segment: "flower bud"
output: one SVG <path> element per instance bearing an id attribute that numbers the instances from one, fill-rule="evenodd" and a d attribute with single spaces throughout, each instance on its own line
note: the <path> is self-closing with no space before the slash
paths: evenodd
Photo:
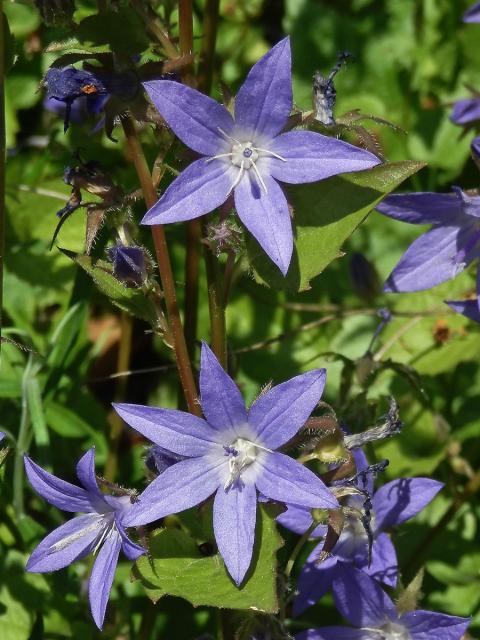
<path id="1" fill-rule="evenodd" d="M 132 246 L 117 245 L 108 249 L 108 255 L 113 264 L 113 272 L 116 278 L 128 286 L 133 287 L 139 287 L 143 285 L 147 278 L 147 269 L 144 249 L 140 247 Z"/>

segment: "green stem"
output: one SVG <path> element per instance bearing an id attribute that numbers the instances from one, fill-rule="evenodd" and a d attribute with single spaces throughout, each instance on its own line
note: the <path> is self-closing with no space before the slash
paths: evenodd
<path id="1" fill-rule="evenodd" d="M 123 421 L 116 412 L 111 413 L 110 420 L 109 449 L 104 471 L 104 478 L 110 482 L 114 482 L 118 469 L 118 458 L 120 441 L 123 430 Z M 116 369 L 117 372 L 128 370 L 130 366 L 133 326 L 133 319 L 129 314 L 123 311 L 121 315 L 121 331 Z M 115 402 L 123 402 L 125 398 L 126 389 L 128 381 L 128 377 L 119 377 L 117 380 L 114 399 Z"/>
<path id="2" fill-rule="evenodd" d="M 28 408 L 28 402 L 27 389 L 32 367 L 32 355 L 30 355 L 22 377 L 22 390 L 21 413 L 20 424 L 15 455 L 13 478 L 13 503 L 16 515 L 21 518 L 24 514 L 24 465 L 23 456 L 27 452 L 30 439 L 30 427 L 31 423 Z"/>
<path id="3" fill-rule="evenodd" d="M 211 345 L 214 352 L 223 368 L 227 370 L 226 320 L 225 322 L 225 308 L 223 302 L 224 297 L 218 260 L 216 258 L 209 247 L 205 244 L 204 252 L 207 280 L 211 338 Z M 202 221 L 203 232 L 206 237 L 206 225 L 205 220 Z"/>
<path id="4" fill-rule="evenodd" d="M 284 574 L 287 585 L 288 584 L 292 570 L 300 552 L 312 533 L 319 524 L 319 521 L 314 520 L 309 527 L 299 539 L 293 549 L 287 562 Z M 281 623 L 285 620 L 286 616 L 287 602 L 285 597 L 281 597 L 279 616 Z"/>
<path id="5" fill-rule="evenodd" d="M 299 539 L 297 543 L 291 553 L 286 566 L 285 573 L 287 580 L 289 579 L 294 566 L 296 560 L 305 543 L 307 542 L 310 536 L 318 525 L 320 525 L 318 521 L 314 520 L 309 527 Z"/>
<path id="6" fill-rule="evenodd" d="M 166 307 L 172 334 L 177 365 L 184 395 L 189 411 L 197 416 L 201 415 L 199 406 L 197 402 L 197 392 L 187 348 L 177 301 L 175 283 L 163 226 L 154 224 L 151 228 Z M 130 117 L 122 118 L 122 123 L 128 145 L 140 182 L 146 206 L 150 208 L 157 202 L 157 196 L 143 150 L 137 135 L 133 122 Z"/>
<path id="7" fill-rule="evenodd" d="M 3 0 L 0 0 L 0 34 L 2 34 L 2 41 L 0 45 L 0 354 L 1 352 L 1 335 L 3 320 L 2 312 L 3 306 L 3 270 L 5 239 L 5 162 L 6 148 L 4 94 L 5 56 L 5 44 L 3 40 L 4 31 L 3 4 Z"/>

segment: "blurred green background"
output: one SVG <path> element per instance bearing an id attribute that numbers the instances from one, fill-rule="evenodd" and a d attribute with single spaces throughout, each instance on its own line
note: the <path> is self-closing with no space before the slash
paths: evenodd
<path id="1" fill-rule="evenodd" d="M 368 427 L 386 410 L 390 393 L 397 399 L 405 426 L 401 435 L 370 450 L 370 459 L 390 458 L 386 479 L 407 475 L 431 475 L 447 485 L 435 502 L 394 536 L 402 567 L 476 471 L 480 457 L 480 327 L 450 312 L 442 301 L 471 295 L 476 288 L 473 270 L 429 292 L 397 296 L 381 294 L 381 284 L 419 230 L 373 213 L 344 247 L 345 257 L 332 263 L 307 292 L 296 295 L 266 289 L 244 272 L 235 285 L 227 316 L 233 370 L 249 402 L 269 380 L 280 381 L 317 365 L 329 369 L 325 399 L 335 407 L 338 417 L 354 431 Z M 71 478 L 74 461 L 94 443 L 99 466 L 105 462 L 109 407 L 114 395 L 120 315 L 63 254 L 49 246 L 57 220 L 54 213 L 63 206 L 70 190 L 62 181 L 63 168 L 75 162 L 73 152 L 80 147 L 83 160 L 97 159 L 126 192 L 137 187 L 137 178 L 128 161 L 121 128 L 114 129 L 115 144 L 102 133 L 90 134 L 94 121 L 72 125 L 64 136 L 62 117 L 44 110 L 41 79 L 58 54 L 44 52 L 50 44 L 69 36 L 59 27 L 43 27 L 37 10 L 30 2 L 3 2 L 14 39 L 15 62 L 6 79 L 7 163 L 7 226 L 4 306 L 8 336 L 34 350 L 34 354 L 7 343 L 2 348 L 0 387 L 0 428 L 16 440 L 22 419 L 31 420 L 33 438 L 27 443 L 31 456 L 64 478 Z M 252 64 L 286 33 L 292 37 L 295 104 L 304 110 L 311 107 L 311 77 L 316 70 L 329 72 L 339 51 L 350 50 L 354 59 L 336 76 L 337 116 L 354 109 L 386 119 L 403 128 L 406 134 L 369 124 L 389 160 L 415 159 L 429 165 L 403 185 L 404 190 L 447 190 L 453 184 L 466 188 L 478 187 L 478 172 L 469 156 L 471 137 L 449 122 L 449 103 L 468 94 L 465 83 L 480 87 L 480 25 L 463 25 L 460 17 L 470 3 L 447 0 L 222 0 L 213 95 L 220 96 L 220 78 L 235 91 Z M 23 574 L 25 558 L 46 531 L 62 522 L 62 515 L 39 500 L 24 486 L 24 510 L 12 506 L 14 453 L 6 464 L 0 495 L 0 638 L 10 640 L 97 637 L 81 588 L 88 566 L 82 563 L 48 576 Z M 479 501 L 475 497 L 460 508 L 427 548 L 422 606 L 461 616 L 473 615 L 472 638 L 480 634 L 480 600 Z M 146 600 L 139 584 L 129 582 L 129 564 L 120 565 L 111 599 L 110 623 L 102 637 L 127 637 L 137 628 Z M 195 610 L 184 601 L 167 598 L 158 603 L 157 637 L 194 638 L 213 629 L 215 615 L 209 610 Z M 172 368 L 128 376 L 127 401 L 176 407 L 177 383 Z M 131 369 L 156 368 L 171 363 L 170 351 L 136 320 Z M 143 488 L 143 445 L 128 433 L 121 443 L 120 482 Z M 361 252 L 375 267 L 379 284 L 366 294 L 353 287 L 349 260 L 354 252 Z M 57 240 L 60 247 L 82 251 L 86 218 L 80 210 L 66 222 Z M 386 305 L 401 313 L 385 328 L 372 348 L 378 372 L 365 378 L 365 368 L 374 366 L 365 354 L 379 320 L 374 311 Z M 178 225 L 168 229 L 179 292 L 183 296 L 184 229 Z M 316 611 L 308 610 L 292 630 L 336 620 L 328 597 Z M 208 311 L 202 274 L 199 338 L 208 336 Z M 77 21 L 97 10 L 95 2 L 76 1 Z M 146 126 L 142 135 L 150 159 L 155 158 L 154 138 Z M 200 42 L 203 1 L 194 2 L 196 13 L 195 34 Z M 102 256 L 109 235 L 99 237 L 95 251 Z M 327 314 L 333 318 L 317 327 L 304 327 Z M 137 221 L 144 211 L 141 200 L 134 206 Z M 149 247 L 149 235 L 143 230 L 142 240 Z M 286 535 L 289 550 L 294 538 Z"/>

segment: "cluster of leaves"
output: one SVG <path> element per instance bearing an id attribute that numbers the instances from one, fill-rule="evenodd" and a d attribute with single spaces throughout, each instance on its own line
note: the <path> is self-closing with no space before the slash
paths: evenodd
<path id="1" fill-rule="evenodd" d="M 327 399 L 353 432 L 361 430 L 382 412 L 390 395 L 397 397 L 406 426 L 401 435 L 377 446 L 372 456 L 391 460 L 384 477 L 432 475 L 446 482 L 449 490 L 401 532 L 400 565 L 408 563 L 419 542 L 442 517 L 478 462 L 478 403 L 480 395 L 480 330 L 442 305 L 445 298 L 457 299 L 474 288 L 473 273 L 426 293 L 385 296 L 378 287 L 418 231 L 373 214 L 366 218 L 382 197 L 400 186 L 440 190 L 453 181 L 465 188 L 475 186 L 473 171 L 466 162 L 469 139 L 459 140 L 444 104 L 463 95 L 463 83 L 479 80 L 480 61 L 474 32 L 459 27 L 463 7 L 446 2 L 363 2 L 345 3 L 287 0 L 273 11 L 271 2 L 241 0 L 224 8 L 218 39 L 218 74 L 234 87 L 283 27 L 293 36 L 295 94 L 300 108 L 310 106 L 312 66 L 330 68 L 338 51 L 348 46 L 357 60 L 337 77 L 338 114 L 356 109 L 390 119 L 409 132 L 408 137 L 371 125 L 390 162 L 364 174 L 352 174 L 289 190 L 297 227 L 294 263 L 286 279 L 281 278 L 251 238 L 232 294 L 227 319 L 232 361 L 247 400 L 274 374 L 277 382 L 297 372 L 328 363 Z M 59 243 L 71 252 L 49 251 L 57 211 L 70 194 L 61 179 L 64 167 L 72 163 L 72 149 L 80 147 L 85 158 L 97 158 L 127 193 L 138 187 L 121 142 L 116 145 L 104 136 L 87 136 L 90 125 L 72 126 L 64 137 L 62 119 L 44 111 L 38 85 L 48 66 L 106 59 L 112 52 L 129 59 L 135 54 L 138 65 L 162 62 L 165 52 L 147 36 L 142 15 L 123 1 L 109 17 L 98 16 L 95 4 L 82 0 L 68 19 L 75 29 L 42 25 L 38 10 L 28 3 L 7 3 L 12 68 L 7 79 L 6 107 L 9 156 L 7 182 L 8 215 L 5 289 L 6 335 L 27 348 L 3 343 L 0 388 L 2 411 L 0 429 L 16 440 L 17 450 L 6 459 L 0 499 L 0 628 L 6 640 L 60 637 L 95 638 L 79 588 L 87 569 L 82 564 L 48 578 L 22 572 L 28 551 L 61 517 L 28 494 L 18 470 L 23 452 L 31 451 L 39 463 L 68 478 L 79 451 L 95 444 L 99 466 L 106 462 L 109 406 L 117 390 L 109 375 L 115 372 L 120 322 L 109 301 L 136 316 L 131 369 L 154 369 L 128 378 L 128 400 L 165 406 L 176 406 L 176 385 L 169 348 L 146 332 L 155 312 L 140 291 L 119 285 L 103 255 L 109 230 L 100 229 L 91 256 L 84 256 L 85 219 L 82 212 L 75 212 L 59 232 Z M 131 584 L 128 564 L 120 565 L 113 594 L 112 635 L 138 630 L 147 592 L 153 602 L 164 596 L 181 596 L 184 600 L 165 598 L 157 608 L 155 632 L 182 639 L 213 631 L 216 622 L 212 607 L 276 612 L 275 552 L 283 563 L 297 538 L 283 531 L 284 547 L 268 513 L 262 510 L 257 564 L 254 574 L 243 591 L 232 587 L 218 556 L 205 553 L 199 543 L 211 540 L 206 513 L 200 526 L 189 513 L 152 537 L 151 557 L 138 562 Z M 473 631 L 480 625 L 477 572 L 478 506 L 466 502 L 430 544 L 423 588 L 424 606 L 458 615 L 475 614 Z M 119 481 L 142 483 L 141 445 L 129 434 L 121 443 Z M 354 252 L 364 253 L 376 275 L 364 288 L 353 287 L 350 266 Z M 323 626 L 336 618 L 328 601 L 299 621 L 299 626 Z M 172 228 L 168 235 L 175 266 L 180 274 L 185 250 L 182 229 Z M 393 309 L 393 317 L 372 346 L 371 339 L 379 320 L 375 311 L 386 306 Z M 152 3 L 167 25 L 176 25 L 175 2 Z M 147 129 L 143 134 L 150 161 L 158 150 Z M 207 311 L 200 308 L 199 335 L 208 335 Z M 144 210 L 133 199 L 132 214 L 138 221 Z M 328 203 L 320 220 L 315 214 L 318 202 Z M 148 234 L 142 234 L 142 244 L 149 246 Z M 175 164 L 175 151 L 166 158 Z M 207 299 L 203 283 L 199 295 Z"/>

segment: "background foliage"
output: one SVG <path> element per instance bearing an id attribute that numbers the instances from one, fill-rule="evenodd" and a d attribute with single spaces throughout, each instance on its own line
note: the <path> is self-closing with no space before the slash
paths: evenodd
<path id="1" fill-rule="evenodd" d="M 402 434 L 370 451 L 371 462 L 384 456 L 391 460 L 384 479 L 407 475 L 430 475 L 447 483 L 441 495 L 396 537 L 400 563 L 411 576 L 416 566 L 419 541 L 426 539 L 477 466 L 480 458 L 480 327 L 453 313 L 442 303 L 475 291 L 473 271 L 429 292 L 396 296 L 382 294 L 380 285 L 419 230 L 372 213 L 343 247 L 344 257 L 331 263 L 303 294 L 261 286 L 262 267 L 256 264 L 256 279 L 245 268 L 237 278 L 227 316 L 233 370 L 249 401 L 270 378 L 276 382 L 318 365 L 329 368 L 325 399 L 334 406 L 339 418 L 353 431 L 367 427 L 386 409 L 390 393 L 397 399 L 405 425 Z M 88 135 L 93 122 L 72 126 L 64 136 L 62 118 L 45 110 L 39 84 L 48 67 L 61 54 L 48 46 L 66 37 L 59 27 L 42 27 L 37 9 L 30 2 L 5 2 L 5 11 L 14 40 L 9 41 L 14 63 L 7 78 L 6 99 L 8 157 L 5 304 L 7 335 L 32 349 L 26 352 L 7 342 L 2 348 L 0 387 L 0 427 L 40 463 L 68 479 L 80 452 L 95 444 L 99 466 L 106 461 L 106 434 L 111 416 L 109 406 L 117 389 L 116 368 L 120 322 L 118 313 L 82 270 L 56 248 L 49 252 L 56 217 L 71 190 L 62 182 L 63 168 L 73 163 L 72 150 L 81 148 L 82 158 L 98 160 L 125 190 L 137 188 L 120 129 L 115 129 L 116 144 L 101 134 Z M 468 94 L 465 83 L 480 86 L 479 26 L 462 25 L 460 17 L 469 3 L 432 0 L 222 0 L 214 85 L 219 92 L 219 77 L 236 90 L 249 67 L 285 33 L 292 35 L 295 101 L 302 109 L 310 106 L 312 72 L 331 69 L 338 51 L 348 49 L 355 57 L 337 77 L 337 114 L 356 109 L 388 119 L 406 130 L 406 135 L 372 124 L 388 161 L 413 160 L 429 164 L 401 185 L 406 190 L 447 190 L 452 183 L 465 188 L 478 187 L 478 173 L 469 157 L 470 138 L 449 122 L 449 103 Z M 60 523 L 63 516 L 37 499 L 14 473 L 14 453 L 4 466 L 0 498 L 0 627 L 2 640 L 67 637 L 84 640 L 98 636 L 87 616 L 85 594 L 79 589 L 88 568 L 85 562 L 48 576 L 23 573 L 27 555 L 46 531 Z M 422 606 L 457 615 L 475 615 L 471 634 L 480 633 L 480 603 L 479 502 L 464 503 L 429 543 Z M 148 327 L 140 318 L 134 325 L 133 355 L 125 393 L 129 401 L 176 407 L 178 386 L 169 351 L 146 331 Z M 210 632 L 215 626 L 215 611 L 166 596 L 156 605 L 156 631 L 181 640 Z M 120 565 L 111 599 L 116 623 L 103 636 L 134 633 L 147 599 L 138 581 L 131 583 L 129 564 Z M 152 55 L 136 24 L 126 22 L 95 34 L 93 46 L 106 47 L 120 43 L 147 58 Z M 129 432 L 121 441 L 119 481 L 142 488 L 142 444 Z M 79 210 L 62 226 L 57 243 L 71 251 L 83 251 L 85 215 Z M 360 252 L 375 266 L 378 282 L 365 291 L 353 285 L 350 266 L 353 253 Z M 328 597 L 314 614 L 309 610 L 291 629 L 325 625 L 336 617 Z M 167 230 L 181 295 L 184 230 L 174 225 Z M 378 321 L 376 309 L 387 306 L 398 312 L 367 354 Z M 75 19 L 79 21 L 97 12 L 95 2 L 77 1 Z M 199 336 L 209 335 L 206 305 L 200 308 Z M 303 285 L 323 269 L 320 256 L 317 264 L 309 264 Z M 156 153 L 148 127 L 142 135 L 151 161 Z M 103 258 L 107 235 L 101 232 L 93 253 Z M 285 555 L 295 539 L 283 530 Z M 143 202 L 134 205 L 137 221 L 143 212 Z M 194 3 L 199 16 L 204 3 Z M 361 214 L 345 237 L 361 222 Z M 144 229 L 143 244 L 151 241 Z"/>

